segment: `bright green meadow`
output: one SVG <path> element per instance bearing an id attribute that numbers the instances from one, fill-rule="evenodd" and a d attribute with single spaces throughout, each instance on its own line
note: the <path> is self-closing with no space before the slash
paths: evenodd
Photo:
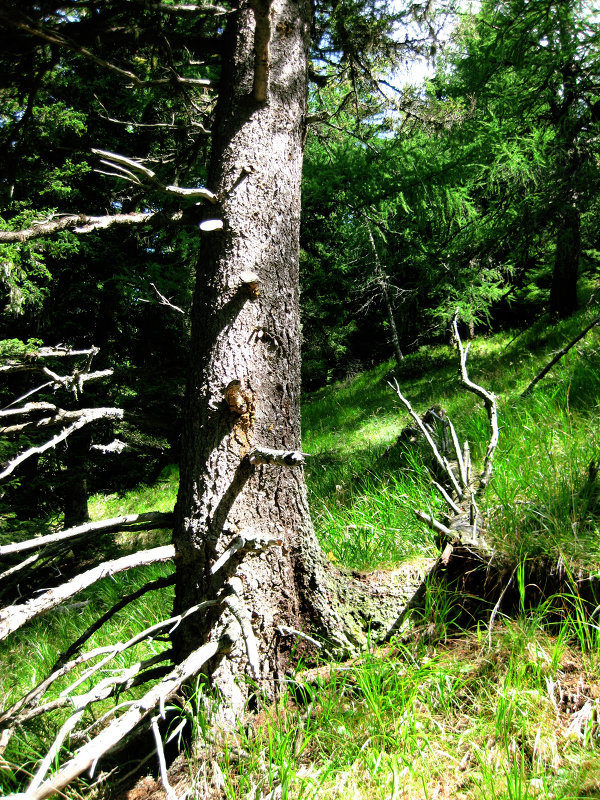
<path id="1" fill-rule="evenodd" d="M 382 649 L 374 644 L 360 659 L 343 663 L 299 664 L 279 702 L 240 726 L 237 734 L 219 735 L 212 723 L 210 704 L 196 685 L 171 727 L 185 717 L 190 719 L 198 744 L 186 751 L 193 767 L 192 798 L 340 798 L 506 800 L 600 798 L 600 631 L 597 610 L 590 616 L 576 594 L 550 599 L 534 609 L 523 603 L 513 619 L 498 614 L 491 630 L 485 621 L 467 632 L 453 627 L 453 599 L 431 588 L 426 604 L 436 636 L 423 636 L 419 627 Z M 470 377 L 498 396 L 500 439 L 492 482 L 480 503 L 487 517 L 489 542 L 522 564 L 540 554 L 574 572 L 600 568 L 600 488 L 594 467 L 600 458 L 600 331 L 596 328 L 559 362 L 526 400 L 519 395 L 554 352 L 569 342 L 593 317 L 590 309 L 554 326 L 543 319 L 526 330 L 499 333 L 472 341 L 468 363 Z M 353 570 L 390 569 L 409 561 L 425 569 L 439 553 L 434 534 L 414 519 L 414 508 L 443 515 L 443 504 L 432 486 L 418 450 L 398 461 L 386 452 L 409 419 L 387 381 L 397 377 L 402 391 L 419 413 L 438 403 L 448 412 L 461 439 L 468 438 L 476 464 L 480 464 L 487 444 L 488 422 L 482 403 L 459 385 L 456 353 L 447 345 L 434 345 L 407 356 L 400 369 L 391 360 L 303 399 L 303 450 L 311 454 L 306 469 L 313 520 L 323 548 L 335 565 Z M 171 570 L 166 564 L 107 578 L 75 598 L 76 606 L 61 607 L 33 622 L 3 644 L 0 706 L 7 707 L 43 677 L 60 652 L 99 615 L 136 587 Z M 70 712 L 65 708 L 33 720 L 15 735 L 0 764 L 0 793 L 22 791 L 28 774 Z M 177 471 L 169 468 L 154 486 L 142 486 L 123 495 L 95 496 L 90 506 L 94 518 L 174 507 Z M 172 589 L 162 589 L 129 605 L 88 641 L 89 648 L 121 640 L 170 615 Z M 168 531 L 103 539 L 107 558 L 168 540 Z M 122 655 L 118 667 L 124 668 L 168 646 L 167 641 L 141 644 Z M 66 793 L 105 796 L 105 785 L 89 778 Z M 114 702 L 125 703 L 133 695 L 126 693 L 95 708 L 93 726 Z M 73 674 L 53 688 L 50 701 L 75 679 Z M 523 596 L 525 570 L 514 575 Z M 147 770 L 157 770 L 154 756 Z"/>

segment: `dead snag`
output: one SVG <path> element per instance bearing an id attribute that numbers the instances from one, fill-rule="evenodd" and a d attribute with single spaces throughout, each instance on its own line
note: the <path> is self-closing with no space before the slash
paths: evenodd
<path id="1" fill-rule="evenodd" d="M 426 417 L 433 413 L 431 408 L 422 419 L 413 409 L 409 401 L 401 392 L 397 380 L 390 384 L 416 424 L 416 431 L 423 437 L 437 467 L 438 481 L 432 479 L 433 484 L 448 506 L 449 510 L 443 522 L 420 510 L 414 512 L 419 519 L 441 535 L 446 544 L 450 546 L 460 545 L 479 548 L 483 551 L 490 551 L 483 537 L 484 523 L 476 499 L 477 493 L 483 491 L 488 484 L 492 474 L 494 456 L 499 436 L 496 396 L 471 380 L 466 367 L 469 346 L 463 346 L 458 330 L 456 314 L 452 324 L 459 357 L 461 380 L 465 387 L 483 400 L 488 416 L 490 432 L 484 463 L 481 471 L 475 472 L 472 467 L 469 444 L 467 440 L 461 445 L 452 422 L 441 409 L 435 412 L 436 418 L 442 423 L 444 441 L 436 443 L 432 428 Z"/>

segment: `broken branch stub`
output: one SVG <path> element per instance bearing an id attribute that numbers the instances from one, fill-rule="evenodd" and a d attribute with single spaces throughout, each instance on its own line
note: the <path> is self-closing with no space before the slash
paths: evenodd
<path id="1" fill-rule="evenodd" d="M 211 232 L 223 230 L 224 225 L 223 220 L 215 218 L 206 219 L 199 223 L 198 227 L 201 231 L 206 233 Z"/>
<path id="2" fill-rule="evenodd" d="M 247 456 L 249 463 L 258 465 L 263 464 L 273 464 L 281 466 L 294 467 L 300 466 L 305 463 L 304 459 L 308 454 L 297 451 L 276 450 L 264 447 L 255 447 Z"/>
<path id="3" fill-rule="evenodd" d="M 255 272 L 249 271 L 243 271 L 238 275 L 242 286 L 246 287 L 251 296 L 255 298 L 259 296 L 260 290 L 260 277 Z"/>
<path id="4" fill-rule="evenodd" d="M 238 553 L 243 554 L 249 553 L 255 555 L 273 546 L 281 546 L 283 542 L 282 538 L 266 536 L 249 531 L 245 531 L 235 537 L 229 546 L 212 566 L 210 570 L 211 575 L 214 575 Z"/>

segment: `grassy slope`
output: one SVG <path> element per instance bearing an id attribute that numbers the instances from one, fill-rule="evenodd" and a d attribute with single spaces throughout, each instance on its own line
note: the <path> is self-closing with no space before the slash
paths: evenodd
<path id="1" fill-rule="evenodd" d="M 544 320 L 518 336 L 508 333 L 478 339 L 471 344 L 468 362 L 470 377 L 498 395 L 500 439 L 495 462 L 495 476 L 486 499 L 496 545 L 512 552 L 564 551 L 580 562 L 598 563 L 597 527 L 590 507 L 596 498 L 586 485 L 589 462 L 600 456 L 598 441 L 598 406 L 600 395 L 600 357 L 597 328 L 565 357 L 525 401 L 519 395 L 555 351 L 565 345 L 592 316 L 584 312 L 576 318 L 550 327 Z M 431 552 L 431 535 L 416 526 L 410 512 L 415 506 L 440 505 L 416 463 L 408 475 L 390 470 L 381 455 L 410 420 L 386 382 L 396 376 L 404 393 L 418 412 L 440 403 L 453 420 L 460 437 L 469 439 L 475 459 L 481 459 L 488 437 L 487 417 L 479 400 L 459 386 L 456 354 L 448 347 L 429 347 L 407 358 L 400 370 L 390 361 L 343 384 L 321 390 L 306 401 L 303 411 L 304 449 L 314 455 L 309 463 L 308 476 L 317 527 L 325 547 L 344 563 L 365 568 L 390 560 Z M 356 542 L 356 530 L 370 530 L 373 534 L 361 549 Z"/>
<path id="2" fill-rule="evenodd" d="M 359 663 L 323 670 L 317 681 L 300 678 L 302 703 L 287 697 L 236 740 L 218 744 L 217 752 L 228 798 L 259 797 L 281 786 L 281 797 L 368 798 L 452 798 L 600 797 L 600 760 L 597 755 L 600 642 L 596 629 L 579 618 L 576 600 L 568 601 L 567 621 L 553 627 L 543 609 L 498 623 L 493 632 L 483 630 L 425 645 L 417 639 L 409 645 L 399 643 L 384 654 L 372 651 Z M 597 485 L 587 483 L 588 464 L 599 456 L 598 415 L 600 376 L 599 330 L 595 330 L 551 372 L 529 400 L 521 401 L 518 395 L 549 357 L 583 327 L 589 313 L 552 327 L 542 322 L 516 338 L 506 333 L 473 342 L 469 361 L 470 375 L 499 396 L 501 435 L 494 480 L 485 500 L 496 545 L 524 556 L 542 551 L 563 555 L 569 564 L 599 565 Z M 469 438 L 476 456 L 486 444 L 486 417 L 476 399 L 457 386 L 456 356 L 448 347 L 435 347 L 410 356 L 399 371 L 390 362 L 307 398 L 303 409 L 304 449 L 313 454 L 306 472 L 317 531 L 330 558 L 353 568 L 367 569 L 436 554 L 433 536 L 413 519 L 412 508 L 440 508 L 417 458 L 402 468 L 393 468 L 381 455 L 408 420 L 385 381 L 394 375 L 418 412 L 438 402 L 449 412 L 461 437 Z M 6 705 L 46 670 L 60 648 L 135 584 L 165 571 L 157 566 L 136 577 L 115 576 L 90 590 L 82 597 L 90 603 L 78 615 L 53 613 L 27 628 L 0 651 L 4 667 L 0 700 Z M 173 506 L 177 476 L 168 473 L 158 485 L 122 496 L 96 497 L 92 505 L 94 517 Z M 137 602 L 90 642 L 90 647 L 125 638 L 169 612 L 170 592 Z M 58 717 L 20 736 L 5 755 L 25 769 L 63 717 Z M 429 598 L 441 630 L 453 611 L 440 596 Z M 1 787 L 14 791 L 18 784 L 11 767 L 0 770 Z M 135 650 L 122 664 L 150 654 L 148 647 Z M 202 712 L 196 717 L 199 730 L 209 730 Z M 246 756 L 239 762 L 240 745 Z"/>

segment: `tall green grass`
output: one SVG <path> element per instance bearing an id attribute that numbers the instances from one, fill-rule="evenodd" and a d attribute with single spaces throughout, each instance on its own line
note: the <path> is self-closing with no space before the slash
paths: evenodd
<path id="1" fill-rule="evenodd" d="M 520 335 L 506 332 L 473 341 L 467 365 L 472 379 L 498 395 L 500 434 L 493 480 L 484 500 L 489 521 L 489 535 L 494 545 L 512 555 L 538 554 L 563 555 L 588 568 L 599 562 L 600 482 L 590 479 L 590 463 L 600 461 L 600 332 L 597 328 L 552 369 L 529 397 L 522 399 L 520 394 L 556 350 L 565 345 L 587 322 L 593 311 L 587 311 L 551 327 L 544 319 Z M 324 388 L 308 399 L 303 407 L 304 449 L 312 455 L 306 471 L 316 528 L 324 547 L 336 560 L 364 569 L 415 556 L 431 554 L 435 538 L 411 516 L 414 508 L 442 509 L 416 453 L 408 469 L 392 472 L 382 456 L 410 420 L 386 381 L 397 375 L 402 391 L 420 413 L 438 403 L 448 412 L 461 439 L 468 439 L 475 461 L 481 463 L 489 435 L 487 417 L 480 401 L 459 384 L 456 352 L 448 346 L 435 346 L 408 356 L 399 370 L 392 360 L 347 382 Z"/>
<path id="2" fill-rule="evenodd" d="M 360 660 L 343 664 L 323 664 L 309 675 L 300 663 L 280 701 L 228 734 L 218 734 L 209 703 L 196 692 L 181 711 L 193 724 L 199 743 L 188 755 L 193 766 L 192 795 L 234 798 L 395 798 L 439 800 L 489 798 L 573 800 L 600 796 L 600 631 L 598 615 L 590 618 L 576 596 L 561 597 L 562 616 L 551 601 L 535 609 L 522 604 L 516 620 L 497 616 L 492 630 L 485 625 L 460 636 L 452 624 L 457 614 L 449 596 L 431 588 L 426 603 L 432 636 L 407 635 L 382 651 L 373 646 Z M 473 341 L 468 362 L 471 378 L 497 394 L 501 429 L 493 480 L 481 502 L 488 520 L 487 538 L 497 547 L 520 561 L 541 554 L 563 560 L 567 569 L 599 567 L 599 485 L 590 463 L 599 460 L 600 332 L 594 329 L 523 401 L 519 395 L 546 361 L 585 325 L 592 311 L 586 311 L 553 327 L 543 320 L 524 332 L 506 332 Z M 417 450 L 396 461 L 385 454 L 409 419 L 386 382 L 394 375 L 418 412 L 438 403 L 449 413 L 461 438 L 468 438 L 475 459 L 482 459 L 489 431 L 482 404 L 458 384 L 456 353 L 440 344 L 409 355 L 400 369 L 390 362 L 305 398 L 303 405 L 304 450 L 311 453 L 306 470 L 313 520 L 324 550 L 335 563 L 360 570 L 391 567 L 401 561 L 437 555 L 436 537 L 413 517 L 417 507 L 441 516 L 444 511 Z M 32 623 L 2 646 L 1 703 L 5 708 L 40 679 L 61 651 L 118 598 L 170 568 L 157 565 L 104 580 L 75 600 L 86 603 L 75 612 L 61 608 Z M 68 712 L 59 712 L 21 730 L 0 762 L 0 793 L 21 790 L 25 782 L 17 769 L 29 770 Z M 171 469 L 154 485 L 123 494 L 91 498 L 93 518 L 174 507 L 177 473 Z M 125 639 L 171 612 L 172 590 L 162 590 L 131 605 L 94 636 L 89 647 Z M 119 552 L 164 541 L 165 531 L 121 538 L 108 543 Z M 147 644 L 123 657 L 120 667 L 149 654 Z"/>
<path id="3" fill-rule="evenodd" d="M 336 798 L 443 798 L 523 800 L 527 798 L 574 800 L 599 796 L 600 782 L 600 718 L 597 626 L 578 612 L 574 598 L 572 612 L 557 620 L 549 604 L 529 611 L 523 607 L 515 619 L 500 619 L 491 632 L 484 628 L 427 644 L 421 639 L 404 638 L 383 650 L 372 649 L 358 660 L 297 673 L 286 696 L 264 711 L 259 721 L 228 738 L 226 752 L 244 755 L 233 760 L 225 754 L 227 797 L 267 796 Z"/>

